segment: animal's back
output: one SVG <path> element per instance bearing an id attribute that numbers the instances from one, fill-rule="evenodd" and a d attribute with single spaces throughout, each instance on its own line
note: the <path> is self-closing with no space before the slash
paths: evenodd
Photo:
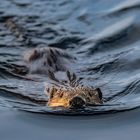
<path id="1" fill-rule="evenodd" d="M 67 53 L 67 52 L 61 49 L 55 48 L 47 47 L 45 48 L 36 48 L 29 51 L 24 54 L 24 59 L 28 68 L 30 73 L 47 74 L 48 74 L 48 70 L 49 71 L 53 72 L 64 71 L 62 72 L 67 71 L 71 69 L 71 65 L 74 63 L 75 63 L 76 58 L 75 58 Z"/>

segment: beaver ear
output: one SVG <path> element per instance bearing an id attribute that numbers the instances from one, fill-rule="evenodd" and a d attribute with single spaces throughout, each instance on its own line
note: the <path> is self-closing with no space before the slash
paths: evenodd
<path id="1" fill-rule="evenodd" d="M 46 92 L 49 93 L 50 92 L 50 88 L 46 88 Z"/>
<path id="2" fill-rule="evenodd" d="M 100 88 L 95 89 L 97 90 L 100 100 L 102 100 L 102 93 L 100 89 Z"/>

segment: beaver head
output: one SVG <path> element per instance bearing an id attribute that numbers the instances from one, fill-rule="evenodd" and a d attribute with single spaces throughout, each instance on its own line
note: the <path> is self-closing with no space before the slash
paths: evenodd
<path id="1" fill-rule="evenodd" d="M 60 106 L 68 108 L 79 108 L 83 107 L 87 105 L 97 105 L 102 104 L 102 94 L 100 89 L 99 88 L 95 89 L 93 89 L 89 87 L 79 87 L 81 86 L 73 87 L 66 87 L 68 88 L 62 87 L 57 88 L 59 87 L 52 86 L 51 88 L 47 88 L 46 92 L 49 98 L 47 105 L 50 107 L 56 107 Z"/>

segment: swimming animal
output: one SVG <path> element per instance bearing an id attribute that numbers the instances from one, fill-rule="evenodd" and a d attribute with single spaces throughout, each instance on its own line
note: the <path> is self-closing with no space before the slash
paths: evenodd
<path id="1" fill-rule="evenodd" d="M 92 87 L 88 87 L 81 84 L 80 81 L 83 79 L 78 78 L 75 73 L 69 71 L 69 66 L 73 64 L 71 63 L 76 63 L 76 58 L 67 53 L 66 51 L 56 48 L 46 47 L 48 48 L 36 48 L 26 53 L 24 57 L 27 64 L 28 72 L 30 73 L 45 74 L 50 78 L 50 83 L 46 83 L 45 93 L 49 98 L 47 105 L 51 107 L 54 107 L 59 106 L 77 108 L 82 107 L 88 105 L 97 105 L 102 104 L 102 94 L 100 89 L 99 88 L 95 89 Z M 58 78 L 57 79 L 57 75 L 59 78 L 62 74 L 63 78 L 62 79 Z"/>
<path id="2" fill-rule="evenodd" d="M 101 88 L 95 88 L 86 86 L 82 84 L 82 80 L 84 80 L 85 79 L 78 78 L 76 74 L 72 69 L 72 65 L 76 63 L 77 59 L 77 58 L 73 56 L 66 51 L 58 48 L 50 47 L 43 47 L 45 48 L 36 47 L 36 48 L 26 52 L 24 55 L 24 60 L 26 64 L 27 73 L 36 74 L 42 74 L 48 77 L 49 77 L 50 81 L 46 83 L 45 89 L 45 93 L 48 97 L 48 99 L 47 106 L 52 107 L 57 107 L 59 106 L 67 108 L 79 108 L 90 105 L 99 105 L 103 103 L 102 97 L 102 93 L 100 89 Z M 31 42 L 27 35 L 19 27 L 14 21 L 8 19 L 6 23 L 6 27 L 8 27 L 17 37 L 21 39 L 22 38 L 24 42 L 29 43 Z"/>

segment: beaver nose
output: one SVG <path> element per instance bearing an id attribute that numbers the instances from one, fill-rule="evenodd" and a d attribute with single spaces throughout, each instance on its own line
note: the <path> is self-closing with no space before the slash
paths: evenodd
<path id="1" fill-rule="evenodd" d="M 77 97 L 72 98 L 69 103 L 72 109 L 73 108 L 81 108 L 85 105 L 85 101 L 80 97 L 76 96 Z"/>

